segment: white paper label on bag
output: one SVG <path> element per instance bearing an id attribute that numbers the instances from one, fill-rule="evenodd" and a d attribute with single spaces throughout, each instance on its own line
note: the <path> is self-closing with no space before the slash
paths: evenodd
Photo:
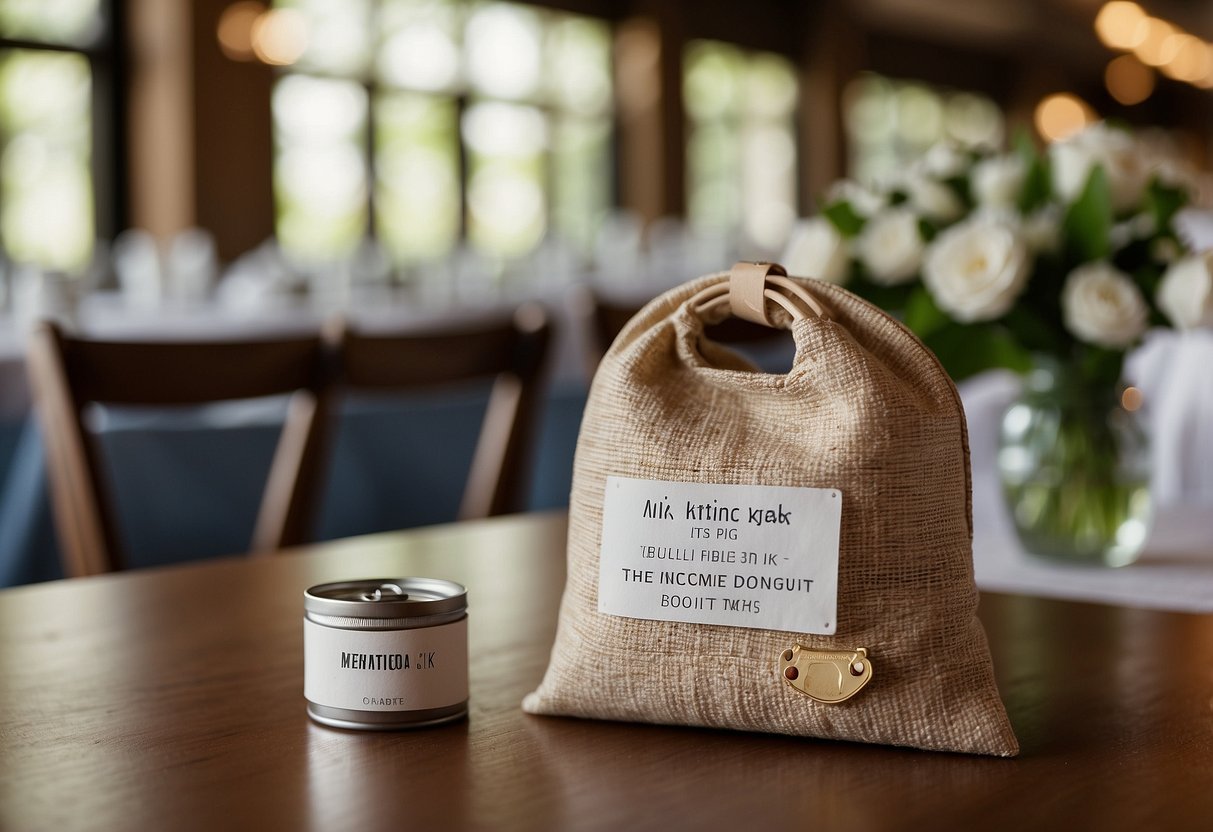
<path id="1" fill-rule="evenodd" d="M 835 489 L 753 485 L 724 485 L 646 480 L 609 476 L 606 483 L 600 562 L 598 609 L 602 613 L 633 618 L 742 627 L 827 635 L 835 633 L 842 493 Z"/>

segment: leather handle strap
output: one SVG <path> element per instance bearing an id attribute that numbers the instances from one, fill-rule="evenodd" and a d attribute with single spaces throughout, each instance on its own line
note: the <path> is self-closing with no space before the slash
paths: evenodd
<path id="1" fill-rule="evenodd" d="M 780 264 L 761 262 L 739 262 L 731 269 L 728 282 L 717 284 L 701 292 L 694 300 L 695 307 L 701 314 L 727 303 L 732 315 L 770 327 L 776 326 L 769 316 L 767 301 L 773 301 L 785 310 L 794 321 L 810 317 L 828 318 L 827 311 L 804 286 L 787 277 L 786 271 Z"/>
<path id="2" fill-rule="evenodd" d="M 729 277 L 729 301 L 732 314 L 737 317 L 767 326 L 774 326 L 766 310 L 767 305 L 765 296 L 768 275 L 786 276 L 786 271 L 780 264 L 760 262 L 738 262 L 732 267 Z"/>

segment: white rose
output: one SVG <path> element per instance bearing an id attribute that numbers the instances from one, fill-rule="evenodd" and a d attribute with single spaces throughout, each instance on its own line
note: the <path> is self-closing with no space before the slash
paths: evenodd
<path id="1" fill-rule="evenodd" d="M 1139 204 L 1151 173 L 1151 166 L 1138 144 L 1128 133 L 1099 123 L 1050 146 L 1054 191 L 1066 201 L 1072 201 L 1080 195 L 1094 166 L 1100 165 L 1106 174 L 1110 188 L 1113 208 L 1118 214 L 1133 208 Z"/>
<path id="2" fill-rule="evenodd" d="M 1180 259 L 1167 269 L 1159 286 L 1156 298 L 1159 307 L 1177 328 L 1188 329 L 1199 327 L 1213 327 L 1213 250 Z"/>
<path id="3" fill-rule="evenodd" d="M 1007 313 L 1027 283 L 1030 255 L 1013 226 L 991 218 L 978 216 L 949 228 L 938 236 L 927 249 L 923 270 L 924 282 L 939 307 L 961 322 L 993 320 Z"/>
<path id="4" fill-rule="evenodd" d="M 1100 261 L 1083 265 L 1073 270 L 1066 279 L 1062 292 L 1061 302 L 1065 326 L 1080 340 L 1107 348 L 1123 348 L 1135 341 L 1145 331 L 1149 310 L 1139 290 L 1130 277 L 1106 262 Z"/>
<path id="5" fill-rule="evenodd" d="M 918 173 L 911 173 L 905 179 L 903 184 L 910 202 L 921 214 L 934 221 L 945 223 L 958 219 L 964 211 L 964 207 L 955 192 L 948 186 L 936 180 Z"/>
<path id="6" fill-rule="evenodd" d="M 919 220 L 915 213 L 902 206 L 884 211 L 869 220 L 857 241 L 858 257 L 864 264 L 873 282 L 883 285 L 894 285 L 904 283 L 912 279 L 921 267 L 924 245 L 919 229 Z"/>
<path id="7" fill-rule="evenodd" d="M 938 143 L 930 148 L 921 158 L 917 166 L 926 173 L 936 178 L 945 179 L 951 178 L 962 173 L 968 165 L 968 157 L 953 145 L 946 143 Z"/>
<path id="8" fill-rule="evenodd" d="M 846 242 L 830 222 L 822 217 L 814 217 L 800 222 L 794 227 L 780 262 L 793 275 L 810 277 L 837 284 L 845 283 L 849 275 L 849 262 Z"/>
<path id="9" fill-rule="evenodd" d="M 984 159 L 973 167 L 972 186 L 974 197 L 979 205 L 996 208 L 1015 207 L 1018 203 L 1027 171 L 1025 162 L 1021 157 L 1013 155 Z"/>
<path id="10" fill-rule="evenodd" d="M 1024 241 L 1031 253 L 1054 252 L 1059 248 L 1061 240 L 1061 229 L 1062 219 L 1059 207 L 1055 205 L 1048 205 L 1023 218 L 1021 224 L 1021 233 Z"/>
<path id="11" fill-rule="evenodd" d="M 830 204 L 840 201 L 846 201 L 859 217 L 868 217 L 884 208 L 887 203 L 886 195 L 870 189 L 852 180 L 839 180 L 830 187 L 827 193 L 826 203 Z"/>

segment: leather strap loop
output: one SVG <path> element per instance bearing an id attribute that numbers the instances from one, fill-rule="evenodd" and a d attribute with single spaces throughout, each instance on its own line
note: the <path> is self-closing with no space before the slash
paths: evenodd
<path id="1" fill-rule="evenodd" d="M 767 312 L 766 301 L 773 302 L 783 309 L 793 321 L 813 317 L 829 320 L 828 311 L 802 283 L 787 277 L 783 267 L 773 263 L 739 262 L 730 270 L 729 281 L 713 284 L 700 291 L 691 301 L 692 307 L 700 314 L 715 314 L 720 307 L 727 307 L 734 316 L 770 327 L 784 326 L 772 320 Z"/>
<path id="2" fill-rule="evenodd" d="M 786 276 L 786 271 L 779 264 L 760 262 L 738 262 L 731 268 L 729 284 L 729 298 L 731 311 L 734 316 L 770 327 L 774 324 L 766 312 L 766 299 L 767 277 L 772 274 Z"/>

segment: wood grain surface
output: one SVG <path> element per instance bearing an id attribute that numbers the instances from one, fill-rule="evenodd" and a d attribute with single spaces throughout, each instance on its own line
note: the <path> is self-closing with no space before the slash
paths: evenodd
<path id="1" fill-rule="evenodd" d="M 1047 829 L 1206 830 L 1213 827 L 1213 618 L 1010 596 L 984 595 L 981 608 L 1005 700 L 1023 748 L 1020 759 L 1001 760 L 720 731 L 529 717 L 518 706 L 546 667 L 564 575 L 564 515 L 513 517 L 333 542 L 275 558 L 222 560 L 0 591 L 0 830 L 353 829 L 927 829 Z M 420 574 L 453 579 L 469 586 L 472 696 L 469 720 L 444 727 L 396 733 L 362 733 L 326 728 L 308 720 L 302 695 L 302 592 L 326 580 Z"/>

